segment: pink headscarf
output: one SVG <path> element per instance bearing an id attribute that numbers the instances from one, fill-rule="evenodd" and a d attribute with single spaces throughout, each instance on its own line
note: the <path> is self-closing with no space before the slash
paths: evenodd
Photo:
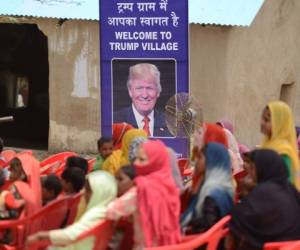
<path id="1" fill-rule="evenodd" d="M 16 156 L 21 162 L 25 173 L 27 178 L 27 182 L 21 181 L 15 181 L 13 184 L 25 202 L 25 208 L 24 206 L 25 213 L 25 217 L 35 213 L 41 208 L 42 204 L 41 187 L 39 167 L 39 162 L 31 154 L 27 153 L 23 153 Z M 32 234 L 36 232 L 40 229 L 40 221 L 35 221 L 26 227 L 26 235 Z"/>
<path id="2" fill-rule="evenodd" d="M 180 228 L 179 224 L 180 208 L 179 191 L 172 176 L 170 164 L 170 159 L 167 148 L 161 141 L 155 140 L 157 141 L 149 141 L 143 144 L 142 146 L 150 162 L 145 166 L 135 166 L 137 176 L 135 180 L 138 196 L 138 206 L 142 229 L 143 229 L 145 244 L 146 247 L 167 245 L 179 243 L 180 237 Z"/>
<path id="3" fill-rule="evenodd" d="M 36 200 L 38 201 L 41 206 L 42 202 L 42 193 L 41 188 L 40 173 L 40 169 L 38 160 L 32 155 L 28 153 L 17 154 L 17 158 L 21 161 L 23 169 L 25 173 L 27 178 L 27 182 L 32 191 L 31 191 L 34 195 Z"/>
<path id="4" fill-rule="evenodd" d="M 25 217 L 29 216 L 37 212 L 41 209 L 41 200 L 37 200 L 34 192 L 33 191 L 26 182 L 21 181 L 17 181 L 13 183 L 13 184 L 24 201 L 25 201 L 24 212 Z M 26 235 L 30 235 L 39 231 L 40 229 L 40 225 L 41 221 L 34 220 L 34 221 L 26 226 Z"/>
<path id="5" fill-rule="evenodd" d="M 227 120 L 223 119 L 222 120 L 215 122 L 220 125 L 224 128 L 228 129 L 233 135 L 234 131 L 234 127 L 233 123 Z"/>
<path id="6" fill-rule="evenodd" d="M 250 148 L 243 144 L 239 144 L 239 151 L 242 156 L 244 154 L 251 151 Z"/>

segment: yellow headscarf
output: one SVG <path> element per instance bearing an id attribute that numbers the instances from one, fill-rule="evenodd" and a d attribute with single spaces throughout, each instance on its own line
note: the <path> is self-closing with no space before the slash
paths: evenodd
<path id="1" fill-rule="evenodd" d="M 267 148 L 272 149 L 282 155 L 287 155 L 290 159 L 292 163 L 292 181 L 298 190 L 300 190 L 300 183 L 299 176 L 300 168 L 298 155 L 297 142 L 294 122 L 292 112 L 289 106 L 285 103 L 281 101 L 273 101 L 266 106 L 270 109 L 271 117 L 272 133 L 270 138 L 266 136 L 262 144 L 262 148 Z"/>
<path id="2" fill-rule="evenodd" d="M 117 150 L 112 153 L 104 162 L 101 169 L 110 172 L 114 176 L 121 166 L 123 166 L 129 164 L 129 155 L 128 157 L 129 151 L 129 147 L 132 142 L 135 138 L 140 137 L 147 138 L 147 134 L 144 130 L 138 129 L 129 129 L 124 135 L 122 139 L 122 145 L 120 150 Z"/>

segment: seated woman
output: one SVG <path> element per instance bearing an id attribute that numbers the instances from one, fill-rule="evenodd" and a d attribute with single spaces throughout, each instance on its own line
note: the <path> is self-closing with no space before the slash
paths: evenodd
<path id="1" fill-rule="evenodd" d="M 228 151 L 224 146 L 218 143 L 209 143 L 201 150 L 194 151 L 196 164 L 195 169 L 195 175 L 203 176 L 203 180 L 197 191 L 193 196 L 188 207 L 181 217 L 181 223 L 182 227 L 192 233 L 199 233 L 207 230 L 223 217 L 230 213 L 229 212 L 233 205 L 233 187 L 229 156 Z"/>
<path id="2" fill-rule="evenodd" d="M 128 217 L 130 218 L 125 218 L 118 223 L 116 229 L 116 230 L 110 243 L 109 246 L 111 250 L 118 249 L 132 249 L 133 245 L 133 233 L 132 216 Z M 136 175 L 134 166 L 130 165 L 125 165 L 120 168 L 117 172 L 115 177 L 117 181 L 118 190 L 118 194 L 117 196 L 119 197 L 123 195 L 133 187 L 134 187 L 134 179 Z"/>
<path id="3" fill-rule="evenodd" d="M 65 245 L 69 244 L 77 238 L 80 234 L 89 229 L 99 222 L 105 218 L 107 206 L 117 195 L 117 187 L 116 182 L 113 176 L 106 172 L 100 170 L 91 173 L 87 175 L 87 179 L 85 188 L 84 192 L 84 196 L 87 204 L 86 210 L 77 222 L 63 229 L 41 232 L 36 233 L 28 238 L 27 243 L 29 245 L 39 240 L 48 240 L 54 245 Z M 58 249 L 87 250 L 92 250 L 94 246 L 94 238 L 87 238 L 87 239 L 71 245 L 65 248 L 60 248 Z"/>
<path id="4" fill-rule="evenodd" d="M 16 200 L 10 191 L 2 189 L 5 184 L 5 176 L 4 172 L 1 168 L 0 170 L 0 216 L 0 220 L 13 219 L 17 217 L 18 217 L 20 209 L 24 204 L 24 200 L 20 199 Z"/>
<path id="5" fill-rule="evenodd" d="M 134 225 L 134 249 L 144 249 L 144 247 L 167 245 L 172 244 L 176 244 L 180 239 L 179 215 L 180 211 L 179 192 L 174 181 L 171 171 L 169 152 L 166 146 L 161 141 L 147 141 L 140 146 L 137 157 L 134 163 L 136 172 L 136 176 L 134 180 L 135 186 L 131 188 L 122 196 L 110 204 L 107 213 L 107 218 L 117 220 L 123 216 L 133 215 Z"/>
<path id="6" fill-rule="evenodd" d="M 122 139 L 125 133 L 129 130 L 134 128 L 133 126 L 125 122 L 121 123 L 113 123 L 112 128 L 112 136 L 114 148 L 114 150 L 117 150 L 121 148 L 122 143 Z"/>
<path id="7" fill-rule="evenodd" d="M 12 184 L 10 186 L 9 190 L 13 197 L 14 204 L 20 204 L 15 207 L 14 214 L 13 218 L 18 217 L 22 211 L 25 217 L 37 212 L 41 208 L 42 204 L 41 185 L 40 180 L 39 163 L 31 154 L 27 153 L 23 153 L 18 155 L 11 162 L 9 168 L 10 173 L 9 178 Z M 36 232 L 40 226 L 39 221 L 34 221 L 26 226 L 26 233 Z M 1 243 L 8 243 L 11 241 L 11 237 L 9 231 L 6 231 L 5 235 L 1 239 Z"/>
<path id="8" fill-rule="evenodd" d="M 233 208 L 231 213 L 232 219 L 229 225 L 233 236 L 236 250 L 257 250 L 262 249 L 265 242 L 279 241 L 300 240 L 300 196 L 296 189 L 288 180 L 288 172 L 284 161 L 280 155 L 274 151 L 267 149 L 253 150 L 249 155 L 251 162 L 248 172 L 256 183 L 255 188 Z"/>
<path id="9" fill-rule="evenodd" d="M 23 153 L 14 158 L 11 162 L 9 169 L 10 173 L 9 178 L 12 183 L 10 189 L 14 195 L 17 199 L 23 198 L 25 201 L 25 216 L 33 213 L 40 209 L 42 205 L 42 191 L 40 179 L 39 163 L 31 154 Z"/>
<path id="10" fill-rule="evenodd" d="M 288 172 L 288 177 L 290 182 L 294 184 L 296 188 L 300 191 L 300 166 L 298 154 L 297 142 L 294 121 L 293 114 L 291 108 L 285 103 L 281 101 L 274 101 L 269 103 L 263 110 L 261 118 L 261 131 L 264 136 L 264 139 L 261 145 L 261 148 L 270 149 L 274 150 L 281 155 L 286 165 Z"/>
<path id="11" fill-rule="evenodd" d="M 179 167 L 177 163 L 177 158 L 176 154 L 173 149 L 169 148 L 168 148 L 170 160 L 170 164 L 172 172 L 173 177 L 177 187 L 179 188 L 180 192 L 184 191 L 183 182 L 183 180 L 180 173 Z M 135 137 L 131 142 L 129 146 L 128 155 L 128 157 L 130 164 L 133 164 L 137 156 L 139 147 L 141 144 L 147 141 L 147 138 L 146 138 L 142 136 L 140 137 Z"/>
<path id="12" fill-rule="evenodd" d="M 127 165 L 130 163 L 129 158 L 129 147 L 133 141 L 135 139 L 139 137 L 140 138 L 147 138 L 147 135 L 145 131 L 140 129 L 131 129 L 126 132 L 122 138 L 122 145 L 120 149 L 118 150 L 113 151 L 113 153 L 104 161 L 102 166 L 102 170 L 107 171 L 113 175 L 115 175 L 121 166 Z"/>

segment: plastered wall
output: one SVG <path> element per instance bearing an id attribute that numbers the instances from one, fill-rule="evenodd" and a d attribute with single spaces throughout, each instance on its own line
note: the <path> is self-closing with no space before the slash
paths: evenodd
<path id="1" fill-rule="evenodd" d="M 300 0 L 266 0 L 263 6 L 250 27 L 203 26 L 198 24 L 190 24 L 190 85 L 191 93 L 196 96 L 203 108 L 206 121 L 215 121 L 221 118 L 227 118 L 233 121 L 236 127 L 236 134 L 239 140 L 251 146 L 258 144 L 261 140 L 259 129 L 261 111 L 269 100 L 279 99 L 282 84 L 293 83 L 292 91 L 289 96 L 288 101 L 294 111 L 296 124 L 300 125 L 300 9 Z M 49 59 L 50 124 L 49 139 L 49 150 L 53 151 L 70 150 L 81 152 L 96 152 L 96 139 L 100 136 L 100 94 L 99 37 L 98 22 L 69 20 L 64 22 L 60 25 L 57 19 L 13 18 L 1 18 L 0 22 L 36 23 L 42 32 L 48 37 Z"/>

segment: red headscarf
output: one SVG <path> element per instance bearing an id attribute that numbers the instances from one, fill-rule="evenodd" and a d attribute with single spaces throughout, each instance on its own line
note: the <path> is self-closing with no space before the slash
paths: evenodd
<path id="1" fill-rule="evenodd" d="M 206 145 L 211 142 L 219 143 L 224 145 L 227 149 L 228 147 L 228 143 L 226 135 L 223 128 L 213 123 L 205 123 L 205 129 L 206 127 L 204 138 L 204 145 Z"/>
<path id="2" fill-rule="evenodd" d="M 38 201 L 41 206 L 42 202 L 42 193 L 41 188 L 40 173 L 40 169 L 38 160 L 32 155 L 28 153 L 17 154 L 17 158 L 21 161 L 23 169 L 25 173 L 27 178 L 27 182 L 32 191 L 31 191 L 34 195 L 36 200 Z"/>
<path id="3" fill-rule="evenodd" d="M 13 184 L 22 198 L 25 202 L 24 209 L 24 214 L 25 216 L 29 216 L 35 213 L 41 209 L 41 200 L 37 200 L 34 192 L 33 191 L 26 182 L 21 181 L 17 181 L 13 183 Z M 26 235 L 30 235 L 40 230 L 40 221 L 34 220 L 35 221 L 31 223 L 26 226 Z"/>
<path id="4" fill-rule="evenodd" d="M 211 142 L 219 143 L 223 145 L 227 148 L 228 148 L 228 142 L 226 134 L 223 128 L 216 124 L 212 123 L 204 123 L 203 127 L 205 128 L 203 138 L 203 142 L 196 142 L 196 143 L 204 146 Z M 201 176 L 196 175 L 194 174 L 192 178 L 192 192 L 195 193 L 199 188 L 200 183 L 201 185 Z"/>
<path id="5" fill-rule="evenodd" d="M 138 192 L 138 206 L 144 237 L 146 247 L 175 244 L 179 242 L 180 238 L 180 228 L 179 223 L 180 209 L 179 192 L 172 176 L 170 163 L 169 160 L 170 159 L 168 151 L 165 145 L 161 141 L 155 140 L 157 141 L 149 141 L 143 144 L 142 146 L 150 162 L 145 166 L 135 166 L 137 176 L 135 180 Z"/>
<path id="6" fill-rule="evenodd" d="M 40 209 L 42 205 L 41 184 L 40 180 L 39 163 L 34 157 L 34 156 L 29 153 L 23 153 L 16 156 L 21 162 L 25 173 L 27 178 L 27 182 L 19 181 L 14 182 L 13 184 L 25 202 L 25 216 L 31 215 L 36 212 Z M 30 224 L 26 229 L 26 234 L 28 235 L 37 232 L 40 228 L 40 222 L 36 221 Z"/>
<path id="7" fill-rule="evenodd" d="M 123 137 L 125 133 L 126 132 L 131 129 L 134 128 L 133 126 L 127 123 L 123 122 L 124 123 L 114 123 L 112 126 L 113 131 L 112 133 L 112 137 L 115 151 L 116 150 L 121 148 L 121 142 Z"/>

